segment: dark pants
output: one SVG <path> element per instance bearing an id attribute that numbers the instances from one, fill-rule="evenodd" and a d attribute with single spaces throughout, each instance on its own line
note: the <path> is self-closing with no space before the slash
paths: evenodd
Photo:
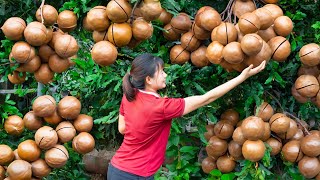
<path id="1" fill-rule="evenodd" d="M 110 163 L 109 163 L 107 175 L 107 180 L 154 180 L 154 177 L 152 176 L 146 177 L 140 176 L 130 173 L 123 171 L 115 167 Z"/>

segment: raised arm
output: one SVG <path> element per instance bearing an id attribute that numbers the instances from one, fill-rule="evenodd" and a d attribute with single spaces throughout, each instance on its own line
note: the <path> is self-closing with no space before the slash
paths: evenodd
<path id="1" fill-rule="evenodd" d="M 264 69 L 265 67 L 265 61 L 263 61 L 260 65 L 253 69 L 253 65 L 251 65 L 245 69 L 244 69 L 240 75 L 225 83 L 209 91 L 203 95 L 189 96 L 191 97 L 184 98 L 185 102 L 185 108 L 183 114 L 184 115 L 189 113 L 216 100 L 243 82 L 248 78 L 258 73 Z"/>

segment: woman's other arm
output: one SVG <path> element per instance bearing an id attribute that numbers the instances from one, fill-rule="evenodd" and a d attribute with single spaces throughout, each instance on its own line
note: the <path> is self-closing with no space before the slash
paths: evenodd
<path id="1" fill-rule="evenodd" d="M 124 135 L 125 129 L 125 123 L 124 116 L 120 114 L 119 113 L 118 127 L 119 132 L 123 135 Z"/>

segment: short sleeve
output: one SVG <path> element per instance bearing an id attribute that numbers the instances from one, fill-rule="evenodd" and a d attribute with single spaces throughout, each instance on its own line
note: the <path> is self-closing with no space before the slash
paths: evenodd
<path id="1" fill-rule="evenodd" d="M 124 106 L 123 108 L 124 104 L 125 96 L 123 96 L 121 102 L 119 111 L 120 115 L 124 116 Z"/>
<path id="2" fill-rule="evenodd" d="M 165 98 L 164 101 L 164 116 L 166 120 L 170 120 L 174 118 L 181 117 L 183 114 L 185 106 L 185 102 L 183 98 Z"/>

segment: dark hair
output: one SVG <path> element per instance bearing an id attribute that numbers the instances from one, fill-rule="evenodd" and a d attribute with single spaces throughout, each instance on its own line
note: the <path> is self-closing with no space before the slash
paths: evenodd
<path id="1" fill-rule="evenodd" d="M 123 79 L 122 88 L 125 95 L 128 101 L 133 101 L 135 98 L 135 94 L 136 96 L 137 89 L 139 89 L 143 90 L 145 87 L 145 80 L 147 76 L 152 77 L 153 77 L 158 68 L 163 66 L 164 63 L 162 59 L 153 55 L 149 53 L 145 53 L 138 56 L 134 59 L 132 63 L 130 72 L 125 75 Z"/>

